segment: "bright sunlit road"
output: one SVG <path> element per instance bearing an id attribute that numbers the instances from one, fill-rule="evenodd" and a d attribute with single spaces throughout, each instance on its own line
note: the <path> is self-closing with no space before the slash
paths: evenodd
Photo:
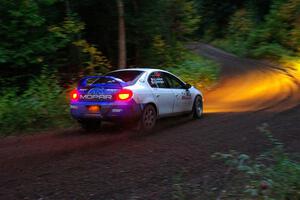
<path id="1" fill-rule="evenodd" d="M 260 111 L 258 110 L 275 111 L 282 111 L 296 106 L 300 101 L 299 85 L 300 83 L 300 60 L 293 63 L 293 69 L 287 62 L 285 70 L 274 64 L 267 63 L 246 59 L 241 59 L 235 56 L 212 47 L 208 45 L 198 44 L 189 46 L 192 49 L 196 49 L 195 51 L 206 56 L 219 61 L 226 69 L 218 86 L 213 90 L 205 95 L 205 109 L 206 113 L 231 112 Z"/>

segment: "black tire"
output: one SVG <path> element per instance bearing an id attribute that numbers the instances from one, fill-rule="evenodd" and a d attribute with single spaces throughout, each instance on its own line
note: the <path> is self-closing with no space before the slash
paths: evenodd
<path id="1" fill-rule="evenodd" d="M 151 131 L 154 127 L 156 123 L 157 117 L 157 113 L 155 107 L 153 105 L 149 104 L 150 105 L 146 105 L 142 113 L 140 121 L 139 119 L 138 130 L 140 132 L 147 132 Z"/>
<path id="2" fill-rule="evenodd" d="M 101 121 L 99 120 L 86 120 L 82 121 L 78 121 L 82 128 L 83 129 L 88 132 L 97 131 L 99 131 L 101 128 Z"/>
<path id="3" fill-rule="evenodd" d="M 203 115 L 203 102 L 201 96 L 197 96 L 194 101 L 192 113 L 194 119 L 200 119 Z"/>

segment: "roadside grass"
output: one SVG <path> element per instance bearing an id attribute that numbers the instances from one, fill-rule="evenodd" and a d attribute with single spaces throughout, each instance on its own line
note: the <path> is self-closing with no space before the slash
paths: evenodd
<path id="1" fill-rule="evenodd" d="M 48 73 L 44 72 L 41 76 L 34 79 L 31 82 L 25 90 L 21 88 L 7 88 L 1 92 L 0 105 L 0 136 L 6 136 L 19 133 L 31 133 L 37 131 L 45 130 L 51 128 L 69 127 L 72 121 L 69 115 L 69 108 L 67 100 L 67 92 L 59 86 L 56 77 Z"/>
<path id="2" fill-rule="evenodd" d="M 292 56 L 297 57 L 294 52 L 291 51 L 276 43 L 262 43 L 256 46 L 251 45 L 248 40 L 235 39 L 230 38 L 226 39 L 217 39 L 212 41 L 211 44 L 224 50 L 242 57 L 252 57 L 254 58 L 261 59 L 278 60 L 284 57 L 287 57 Z"/>
<path id="3" fill-rule="evenodd" d="M 183 175 L 181 173 L 177 174 L 177 175 L 173 177 L 172 192 L 172 199 L 177 200 L 183 200 L 187 199 L 186 196 L 184 189 L 184 186 Z"/>
<path id="4" fill-rule="evenodd" d="M 252 158 L 248 155 L 234 151 L 227 153 L 215 153 L 212 157 L 223 161 L 230 171 L 231 181 L 227 183 L 226 187 L 220 198 L 233 199 L 264 199 L 269 200 L 273 199 L 282 200 L 296 200 L 300 199 L 300 164 L 296 156 L 286 153 L 284 149 L 284 145 L 274 137 L 268 128 L 268 124 L 264 124 L 258 128 L 268 139 L 272 145 L 271 149 L 254 158 Z"/>
<path id="5" fill-rule="evenodd" d="M 189 51 L 186 51 L 183 56 L 183 57 L 182 61 L 172 67 L 168 67 L 166 70 L 171 72 L 172 73 L 173 73 L 179 77 L 184 81 L 194 86 L 199 89 L 204 90 L 209 90 L 218 80 L 220 72 L 220 69 L 218 64 L 211 60 L 204 58 Z"/>
<path id="6" fill-rule="evenodd" d="M 284 144 L 274 137 L 269 129 L 269 125 L 265 123 L 258 127 L 258 129 L 267 139 L 271 147 L 257 156 L 253 157 L 249 155 L 232 150 L 227 153 L 216 152 L 210 157 L 214 160 L 217 161 L 223 172 L 220 171 L 218 176 L 220 177 L 216 182 L 215 179 L 210 179 L 209 183 L 197 185 L 189 183 L 185 178 L 184 171 L 178 176 L 174 176 L 173 190 L 172 193 L 173 199 L 189 199 L 186 197 L 190 196 L 209 199 L 225 199 L 266 200 L 300 200 L 300 168 L 299 155 L 285 152 Z"/>
<path id="7" fill-rule="evenodd" d="M 243 57 L 247 56 L 248 52 L 246 45 L 247 44 L 243 41 L 239 41 L 239 42 L 229 39 L 217 39 L 210 42 L 213 46 L 214 46 L 224 50 L 225 51 L 232 53 L 239 56 Z"/>

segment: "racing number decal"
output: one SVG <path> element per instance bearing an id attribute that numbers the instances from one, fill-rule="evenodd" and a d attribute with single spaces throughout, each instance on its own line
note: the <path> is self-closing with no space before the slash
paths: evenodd
<path id="1" fill-rule="evenodd" d="M 150 76 L 149 83 L 151 86 L 152 87 L 164 88 L 168 88 L 165 80 L 162 74 L 162 73 L 159 72 L 155 72 Z"/>
<path id="2" fill-rule="evenodd" d="M 150 78 L 151 82 L 151 84 L 164 84 L 164 82 L 163 78 L 159 77 L 154 77 L 156 78 Z"/>
<path id="3" fill-rule="evenodd" d="M 156 85 L 162 84 L 166 83 L 165 82 L 163 78 L 162 77 L 160 72 L 155 72 L 154 75 L 154 77 L 151 77 L 151 83 L 154 84 L 158 84 Z"/>

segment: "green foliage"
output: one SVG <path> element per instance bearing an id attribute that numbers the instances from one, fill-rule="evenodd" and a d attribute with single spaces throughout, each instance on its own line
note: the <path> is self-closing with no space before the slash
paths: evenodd
<path id="1" fill-rule="evenodd" d="M 229 22 L 229 24 L 228 31 L 231 36 L 237 40 L 241 41 L 245 40 L 249 32 L 253 29 L 254 23 L 253 23 L 251 14 L 246 10 L 244 9 L 240 9 L 242 10 L 237 10 L 231 18 Z"/>
<path id="2" fill-rule="evenodd" d="M 194 1 L 186 0 L 169 0 L 168 3 L 166 11 L 167 16 L 169 20 L 169 24 L 171 32 L 170 33 L 174 35 L 175 39 L 182 39 L 186 36 L 193 34 L 198 27 L 199 21 L 200 23 L 200 18 L 196 10 L 196 5 Z"/>
<path id="3" fill-rule="evenodd" d="M 153 66 L 167 70 L 181 77 L 184 81 L 189 83 L 195 86 L 200 89 L 209 89 L 217 80 L 219 76 L 219 66 L 214 62 L 208 59 L 206 59 L 186 50 L 181 43 L 178 42 L 175 47 L 171 47 L 163 40 L 161 36 L 157 36 L 154 38 L 152 51 L 153 57 L 151 61 Z"/>
<path id="4" fill-rule="evenodd" d="M 64 47 L 74 41 L 78 39 L 78 37 L 85 28 L 85 24 L 78 19 L 78 17 L 76 17 L 76 15 L 69 14 L 64 20 L 63 22 L 58 25 L 53 25 L 48 28 L 49 32 L 53 33 L 54 37 L 58 39 L 56 40 L 60 43 L 56 43 L 57 47 Z"/>
<path id="5" fill-rule="evenodd" d="M 206 40 L 210 41 L 215 39 L 224 37 L 227 29 L 230 17 L 236 10 L 245 0 L 233 1 L 206 0 L 197 0 L 196 2 L 198 6 L 197 6 L 201 21 L 200 22 L 198 32 L 200 36 Z"/>
<path id="6" fill-rule="evenodd" d="M 0 63 L 1 83 L 1 87 L 16 87 L 27 85 L 32 77 L 40 75 L 42 70 L 41 66 L 46 65 L 53 69 L 69 69 L 68 65 L 72 63 L 73 71 L 77 71 L 78 60 L 76 57 L 76 51 L 72 50 L 70 46 L 74 40 L 78 40 L 84 28 L 84 25 L 75 14 L 68 13 L 66 17 L 55 9 L 63 3 L 58 0 L 41 0 L 37 1 L 31 0 L 23 0 L 17 1 L 5 0 L 0 2 L 0 40 L 1 44 L 0 51 Z"/>
<path id="7" fill-rule="evenodd" d="M 249 32 L 251 32 L 254 27 L 253 17 L 251 13 L 245 9 L 241 9 L 236 11 L 230 19 L 229 23 L 228 32 L 229 38 L 228 36 L 227 40 L 219 41 L 221 46 L 222 47 L 229 51 L 241 56 L 245 56 L 247 55 L 249 50 L 248 51 L 249 46 L 247 42 L 248 36 L 249 36 Z M 217 44 L 219 43 L 214 43 Z"/>
<path id="8" fill-rule="evenodd" d="M 296 42 L 299 28 L 295 25 L 297 22 L 299 16 L 300 2 L 299 0 L 292 0 L 288 1 L 276 1 L 272 6 L 269 14 L 265 16 L 265 20 L 262 24 L 258 24 L 258 28 L 253 30 L 249 33 L 248 42 L 247 40 L 250 51 L 250 54 L 254 56 L 262 56 L 266 55 L 268 57 L 279 57 L 277 56 L 288 54 L 293 51 L 297 51 L 299 43 Z"/>
<path id="9" fill-rule="evenodd" d="M 291 52 L 290 52 L 283 47 L 279 44 L 275 43 L 269 43 L 271 44 L 266 43 L 262 43 L 257 49 L 253 49 L 251 53 L 251 55 L 255 57 L 262 58 L 278 59 L 284 56 L 291 54 Z"/>
<path id="10" fill-rule="evenodd" d="M 31 81 L 28 88 L 23 92 L 13 88 L 8 88 L 2 92 L 0 100 L 0 125 L 1 135 L 6 135 L 18 132 L 33 130 L 37 130 L 52 127 L 59 127 L 67 125 L 71 121 L 68 112 L 69 108 L 66 94 L 58 84 L 57 80 L 53 74 L 44 72 L 41 76 Z"/>
<path id="11" fill-rule="evenodd" d="M 223 160 L 228 167 L 233 170 L 237 170 L 238 174 L 240 174 L 239 178 L 234 180 L 240 185 L 244 187 L 244 193 L 242 194 L 238 191 L 234 191 L 234 189 L 229 189 L 230 196 L 239 196 L 239 198 L 248 199 L 263 199 L 267 200 L 270 199 L 284 200 L 288 199 L 292 200 L 296 200 L 300 198 L 300 163 L 291 159 L 291 156 L 284 151 L 283 144 L 273 137 L 271 133 L 268 129 L 268 124 L 264 124 L 258 129 L 267 136 L 273 147 L 270 151 L 262 154 L 253 160 L 250 156 L 233 151 L 227 154 L 219 153 L 214 154 L 213 157 Z"/>
<path id="12" fill-rule="evenodd" d="M 212 61 L 198 56 L 190 52 L 185 52 L 184 56 L 181 62 L 179 62 L 173 66 L 166 69 L 167 70 L 177 75 L 181 78 L 186 82 L 191 84 L 200 89 L 208 90 L 217 80 L 219 76 L 219 66 L 215 63 Z"/>
<path id="13" fill-rule="evenodd" d="M 164 40 L 163 40 L 161 35 L 158 35 L 154 37 L 153 42 L 153 46 L 151 50 L 152 50 L 153 57 L 151 60 L 152 64 L 156 66 L 161 67 L 165 66 L 166 67 L 172 66 L 174 64 L 172 56 L 170 52 L 171 52 L 171 48 L 169 45 L 168 46 Z"/>
<path id="14" fill-rule="evenodd" d="M 0 108 L 0 124 L 1 132 L 9 133 L 31 129 L 37 129 L 49 127 L 55 127 L 68 122 L 69 118 L 63 90 L 59 86 L 58 81 L 67 88 L 71 81 L 83 75 L 92 74 L 101 74 L 111 69 L 111 64 L 116 63 L 118 51 L 117 44 L 118 21 L 117 17 L 118 11 L 116 2 L 103 0 L 96 1 L 92 0 L 76 1 L 48 0 L 1 0 L 0 5 L 0 85 L 1 89 Z M 195 56 L 187 55 L 181 42 L 191 39 L 201 20 L 197 12 L 195 0 L 164 0 L 142 1 L 128 1 L 124 0 L 128 59 L 129 65 L 149 65 L 154 67 L 167 68 L 171 67 L 191 83 L 199 84 L 199 80 L 206 85 L 210 84 L 215 78 L 217 71 L 213 64 L 201 58 Z M 56 71 L 56 77 L 51 76 L 43 71 L 42 66 L 47 66 L 47 71 Z"/>
<path id="15" fill-rule="evenodd" d="M 57 50 L 55 37 L 47 29 L 46 19 L 41 12 L 41 7 L 47 5 L 52 5 L 55 1 L 39 1 L 27 0 L 15 1 L 5 0 L 0 2 L 0 19 L 1 17 L 0 30 L 1 45 L 0 52 L 0 64 L 12 64 L 16 67 L 23 67 L 29 64 L 37 64 L 41 63 L 44 56 Z"/>
<path id="16" fill-rule="evenodd" d="M 219 45 L 224 48 L 239 55 L 246 56 L 269 58 L 278 60 L 282 57 L 289 55 L 295 55 L 299 54 L 300 42 L 300 30 L 299 26 L 300 8 L 300 0 L 285 0 L 287 1 L 277 0 L 270 3 L 269 12 L 267 12 L 257 20 L 257 12 L 255 6 L 246 6 L 243 8 L 237 10 L 232 16 L 229 21 L 229 25 L 227 28 L 227 33 L 225 38 L 214 42 L 214 44 Z"/>
<path id="17" fill-rule="evenodd" d="M 65 47 L 67 44 L 71 49 L 75 49 L 77 53 L 76 55 L 78 62 L 79 67 L 77 67 L 77 75 L 81 76 L 85 75 L 89 75 L 102 74 L 107 72 L 111 67 L 111 65 L 107 58 L 103 54 L 103 53 L 96 48 L 95 45 L 89 43 L 83 39 L 79 39 L 81 34 L 85 29 L 85 24 L 79 20 L 75 14 L 68 14 L 68 15 L 61 24 L 49 27 L 49 31 L 55 35 L 61 43 L 56 45 L 58 46 Z"/>
<path id="18" fill-rule="evenodd" d="M 200 19 L 196 9 L 195 2 L 191 0 L 156 0 L 152 1 L 136 1 L 132 4 L 128 3 L 127 16 L 126 21 L 127 27 L 127 39 L 128 49 L 134 49 L 132 58 L 138 61 L 133 65 L 145 65 L 160 66 L 165 65 L 169 66 L 180 59 L 180 50 L 177 48 L 181 48 L 178 43 L 184 41 L 189 40 L 194 34 L 198 27 Z"/>
<path id="19" fill-rule="evenodd" d="M 82 54 L 83 54 L 88 57 L 83 60 L 85 60 L 84 64 L 86 65 L 83 70 L 82 74 L 86 75 L 90 75 L 101 74 L 107 72 L 111 67 L 110 63 L 107 59 L 102 53 L 103 52 L 98 51 L 96 47 L 90 44 L 85 40 L 79 40 L 75 42 L 73 42 L 73 44 L 81 49 Z"/>
<path id="20" fill-rule="evenodd" d="M 226 39 L 217 39 L 211 42 L 214 45 L 229 52 L 233 53 L 240 56 L 246 56 L 250 53 L 248 52 L 249 50 L 246 41 L 239 40 L 235 40 L 230 38 Z"/>
<path id="21" fill-rule="evenodd" d="M 161 35 L 158 35 L 154 37 L 150 55 L 149 54 L 150 59 L 148 59 L 148 60 L 152 66 L 156 66 L 160 68 L 165 68 L 173 66 L 185 59 L 184 56 L 186 50 L 180 42 L 176 42 L 175 44 L 171 45 L 167 44 L 167 42 L 163 39 Z"/>

